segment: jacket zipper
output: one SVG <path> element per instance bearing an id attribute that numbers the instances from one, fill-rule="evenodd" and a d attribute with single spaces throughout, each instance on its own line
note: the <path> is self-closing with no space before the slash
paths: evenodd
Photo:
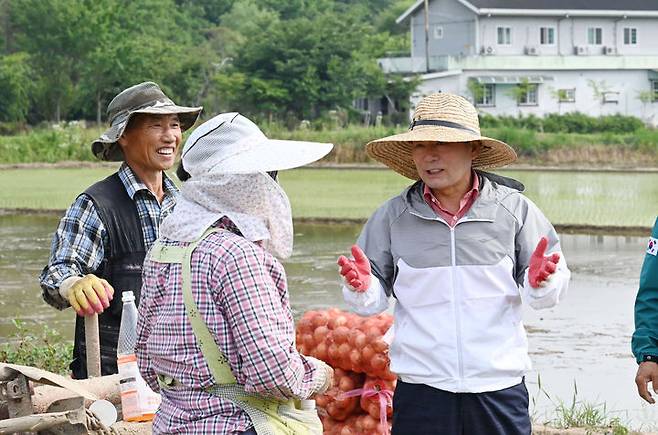
<path id="1" fill-rule="evenodd" d="M 459 372 L 459 389 L 461 390 L 464 376 L 462 349 L 461 328 L 460 305 L 460 300 L 457 299 L 461 292 L 457 292 L 456 255 L 455 227 L 450 227 L 451 243 L 451 261 L 452 289 L 454 302 L 453 307 L 456 324 L 456 332 L 457 352 Z"/>
<path id="2" fill-rule="evenodd" d="M 451 240 L 451 274 L 452 278 L 453 308 L 456 325 L 456 335 L 457 353 L 459 372 L 459 387 L 461 390 L 464 377 L 462 341 L 461 336 L 461 327 L 460 306 L 461 298 L 458 302 L 457 298 L 461 296 L 461 292 L 457 292 L 456 256 L 456 246 L 455 229 L 457 225 L 467 222 L 494 222 L 490 219 L 460 219 L 454 226 L 450 226 L 445 220 L 439 217 L 432 218 L 420 215 L 410 210 L 410 214 L 426 220 L 431 220 L 443 223 L 449 228 Z"/>

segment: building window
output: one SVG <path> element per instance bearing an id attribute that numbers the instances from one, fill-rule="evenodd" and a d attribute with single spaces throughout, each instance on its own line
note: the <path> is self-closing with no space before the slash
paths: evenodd
<path id="1" fill-rule="evenodd" d="M 538 105 L 538 84 L 524 84 L 520 91 L 518 98 L 518 105 L 526 105 L 531 106 Z"/>
<path id="2" fill-rule="evenodd" d="M 478 91 L 475 96 L 475 105 L 481 107 L 491 107 L 495 106 L 495 84 L 483 84 L 478 87 Z"/>
<path id="3" fill-rule="evenodd" d="M 555 43 L 555 28 L 551 27 L 541 27 L 540 30 L 540 44 L 543 45 L 554 45 Z"/>
<path id="4" fill-rule="evenodd" d="M 652 83 L 653 98 L 652 100 L 653 102 L 657 102 L 658 100 L 658 80 L 653 80 Z"/>
<path id="5" fill-rule="evenodd" d="M 367 98 L 359 98 L 355 100 L 354 99 L 353 106 L 354 108 L 361 111 L 368 111 L 369 109 L 369 99 Z"/>
<path id="6" fill-rule="evenodd" d="M 587 38 L 588 40 L 588 44 L 591 45 L 602 45 L 603 41 L 602 40 L 602 28 L 598 27 L 591 27 L 593 28 L 588 28 Z"/>
<path id="7" fill-rule="evenodd" d="M 497 44 L 500 45 L 511 45 L 511 27 L 498 27 L 497 30 Z"/>
<path id="8" fill-rule="evenodd" d="M 434 27 L 434 31 L 433 33 L 434 39 L 443 39 L 444 31 L 443 27 L 441 26 L 436 26 Z"/>
<path id="9" fill-rule="evenodd" d="M 575 102 L 575 95 L 576 89 L 574 88 L 570 88 L 568 89 L 559 89 L 558 92 L 558 101 L 561 102 Z"/>
<path id="10" fill-rule="evenodd" d="M 605 91 L 607 92 L 603 92 L 602 96 L 603 98 L 603 103 L 607 103 L 618 104 L 619 102 L 619 92 L 611 91 Z"/>
<path id="11" fill-rule="evenodd" d="M 637 45 L 637 28 L 624 28 L 624 45 Z"/>

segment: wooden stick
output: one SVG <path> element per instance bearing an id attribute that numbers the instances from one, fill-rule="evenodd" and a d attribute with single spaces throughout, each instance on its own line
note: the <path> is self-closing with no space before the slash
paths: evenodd
<path id="1" fill-rule="evenodd" d="M 85 330 L 86 352 L 86 360 L 88 377 L 100 377 L 101 375 L 100 348 L 99 337 L 98 314 L 95 314 L 91 316 L 85 316 Z"/>

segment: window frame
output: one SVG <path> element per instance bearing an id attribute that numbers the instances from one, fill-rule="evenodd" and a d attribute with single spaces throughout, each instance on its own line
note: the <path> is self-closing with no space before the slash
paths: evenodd
<path id="1" fill-rule="evenodd" d="M 519 96 L 518 100 L 517 102 L 518 106 L 539 106 L 538 99 L 539 101 L 538 89 L 539 85 L 536 83 L 528 83 L 527 86 L 529 87 L 527 92 L 523 95 Z M 530 101 L 528 97 L 531 95 L 534 95 L 534 101 Z"/>
<path id="2" fill-rule="evenodd" d="M 599 46 L 603 45 L 603 27 L 587 27 L 587 41 L 588 45 L 593 46 Z"/>
<path id="3" fill-rule="evenodd" d="M 496 40 L 498 46 L 512 46 L 512 27 L 506 26 L 497 26 L 496 29 L 497 36 Z M 502 37 L 502 43 L 501 40 L 501 35 Z M 502 34 L 501 32 L 502 29 Z"/>
<path id="4" fill-rule="evenodd" d="M 435 25 L 433 31 L 433 38 L 436 39 L 443 39 L 444 37 L 444 30 L 443 26 L 439 25 Z"/>
<path id="5" fill-rule="evenodd" d="M 495 84 L 491 83 L 480 84 L 483 90 L 482 95 L 480 101 L 476 98 L 474 102 L 476 107 L 495 107 L 495 100 L 496 88 Z"/>
<path id="6" fill-rule="evenodd" d="M 558 102 L 563 103 L 575 103 L 576 101 L 576 88 L 561 88 L 563 89 L 558 89 Z M 561 91 L 565 91 L 564 92 L 565 97 L 563 99 L 560 93 Z"/>
<path id="7" fill-rule="evenodd" d="M 539 44 L 543 46 L 552 46 L 556 45 L 556 27 L 552 26 L 540 26 Z M 546 38 L 550 42 L 541 42 L 544 36 L 544 32 L 546 32 Z"/>
<path id="8" fill-rule="evenodd" d="M 624 27 L 623 30 L 623 44 L 626 45 L 636 45 L 638 44 L 638 40 L 637 36 L 638 32 L 638 28 L 636 27 Z"/>

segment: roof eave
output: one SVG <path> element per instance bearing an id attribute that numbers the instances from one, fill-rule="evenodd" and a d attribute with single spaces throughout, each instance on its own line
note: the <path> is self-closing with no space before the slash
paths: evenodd
<path id="1" fill-rule="evenodd" d="M 572 10 L 564 9 L 520 9 L 498 8 L 481 8 L 479 9 L 466 0 L 456 0 L 461 4 L 473 12 L 479 15 L 537 16 L 603 16 L 626 17 L 658 17 L 658 11 L 654 10 L 647 11 L 631 10 L 588 10 L 576 9 Z M 418 0 L 396 19 L 396 24 L 400 24 L 406 20 L 419 8 L 424 4 L 424 0 Z"/>
<path id="2" fill-rule="evenodd" d="M 515 9 L 493 8 L 483 8 L 476 11 L 480 15 L 534 16 L 604 16 L 627 17 L 658 17 L 658 11 L 618 10 L 582 10 L 552 9 Z"/>

